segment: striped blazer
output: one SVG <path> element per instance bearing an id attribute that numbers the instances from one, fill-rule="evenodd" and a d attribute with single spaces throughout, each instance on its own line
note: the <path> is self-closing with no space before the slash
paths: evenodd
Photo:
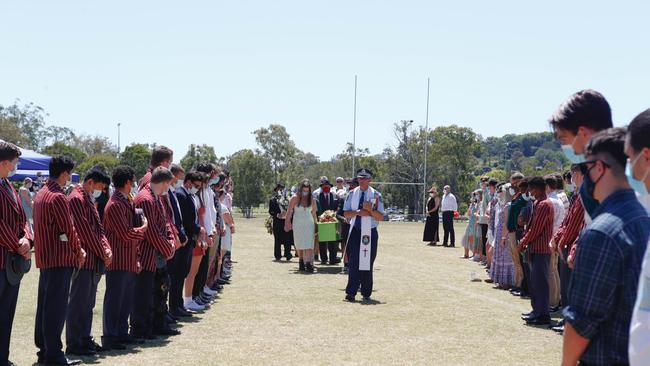
<path id="1" fill-rule="evenodd" d="M 111 249 L 110 245 L 105 235 L 104 229 L 100 221 L 99 214 L 89 194 L 83 190 L 82 185 L 78 185 L 68 196 L 69 204 L 75 228 L 81 244 L 87 255 L 85 263 L 82 269 L 92 270 L 96 269 L 98 261 L 105 261 Z"/>
<path id="2" fill-rule="evenodd" d="M 24 211 L 22 205 L 21 200 L 17 193 L 11 184 L 7 179 L 2 178 L 0 184 L 0 270 L 5 268 L 7 252 L 15 252 L 19 247 L 19 240 L 24 237 L 31 240 L 31 235 Z"/>
<path id="3" fill-rule="evenodd" d="M 69 207 L 69 202 L 61 186 L 56 181 L 49 179 L 35 197 L 33 210 L 34 244 L 37 267 L 43 269 L 59 267 L 78 267 L 78 257 L 81 247 L 73 222 Z M 60 240 L 63 233 L 67 237 L 67 241 Z"/>
<path id="4" fill-rule="evenodd" d="M 111 264 L 106 270 L 117 270 L 135 272 L 140 272 L 139 252 L 141 244 L 144 239 L 144 232 L 135 226 L 136 219 L 135 214 L 135 208 L 130 198 L 125 196 L 119 191 L 115 191 L 109 200 L 106 207 L 103 222 L 107 237 L 113 252 L 113 259 Z"/>
<path id="5" fill-rule="evenodd" d="M 144 241 L 142 243 L 140 253 L 140 259 L 142 270 L 153 272 L 156 270 L 155 258 L 158 253 L 167 259 L 173 256 L 175 248 L 175 240 L 164 205 L 161 201 L 160 197 L 155 196 L 149 184 L 141 190 L 137 195 L 134 202 L 136 207 L 143 209 L 144 214 L 148 221 L 148 229 L 145 233 Z"/>

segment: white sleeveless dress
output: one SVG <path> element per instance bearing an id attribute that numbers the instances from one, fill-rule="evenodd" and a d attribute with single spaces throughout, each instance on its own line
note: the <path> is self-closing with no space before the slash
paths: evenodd
<path id="1" fill-rule="evenodd" d="M 294 242 L 296 249 L 301 250 L 313 249 L 314 247 L 315 224 L 313 219 L 311 206 L 305 207 L 296 204 L 293 214 L 293 230 Z"/>

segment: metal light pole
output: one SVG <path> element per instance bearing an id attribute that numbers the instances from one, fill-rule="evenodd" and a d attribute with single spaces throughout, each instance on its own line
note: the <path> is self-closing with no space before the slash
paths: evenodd
<path id="1" fill-rule="evenodd" d="M 355 75 L 354 82 L 354 101 L 353 124 L 353 140 L 352 163 L 352 173 L 351 177 L 355 177 L 356 171 L 356 129 L 357 107 L 357 75 Z"/>
<path id="2" fill-rule="evenodd" d="M 425 133 L 424 156 L 424 169 L 423 188 L 426 192 L 423 192 L 423 213 L 426 218 L 426 203 L 427 197 L 426 193 L 427 181 L 427 162 L 428 154 L 427 156 L 428 148 L 428 130 L 429 112 L 430 90 L 430 78 L 427 78 L 427 96 L 426 105 L 425 128 Z"/>
<path id="3" fill-rule="evenodd" d="M 120 129 L 121 123 L 117 123 L 118 136 L 117 151 L 119 157 L 120 151 Z"/>

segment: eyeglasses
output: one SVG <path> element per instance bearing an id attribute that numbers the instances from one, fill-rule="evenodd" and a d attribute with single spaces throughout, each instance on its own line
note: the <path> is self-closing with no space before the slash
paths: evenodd
<path id="1" fill-rule="evenodd" d="M 595 164 L 600 161 L 606 168 L 610 168 L 612 166 L 606 162 L 605 161 L 600 159 L 595 159 L 597 160 L 593 160 L 585 161 L 581 163 L 577 164 L 578 167 L 580 171 L 583 175 L 587 175 L 589 172 L 593 167 L 588 167 L 588 164 Z"/>

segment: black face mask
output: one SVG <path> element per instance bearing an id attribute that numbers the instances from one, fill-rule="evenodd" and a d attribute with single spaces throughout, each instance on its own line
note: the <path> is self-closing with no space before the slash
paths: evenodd
<path id="1" fill-rule="evenodd" d="M 588 215 L 593 219 L 594 217 L 594 212 L 598 209 L 599 205 L 599 201 L 594 198 L 593 196 L 595 188 L 599 181 L 601 180 L 604 173 L 594 182 L 591 178 L 589 173 L 593 166 L 587 169 L 586 164 L 580 164 L 581 170 L 583 177 L 583 183 L 580 188 L 580 192 L 579 193 L 582 200 L 582 203 Z M 608 166 L 604 163 L 603 163 L 606 168 Z"/>

